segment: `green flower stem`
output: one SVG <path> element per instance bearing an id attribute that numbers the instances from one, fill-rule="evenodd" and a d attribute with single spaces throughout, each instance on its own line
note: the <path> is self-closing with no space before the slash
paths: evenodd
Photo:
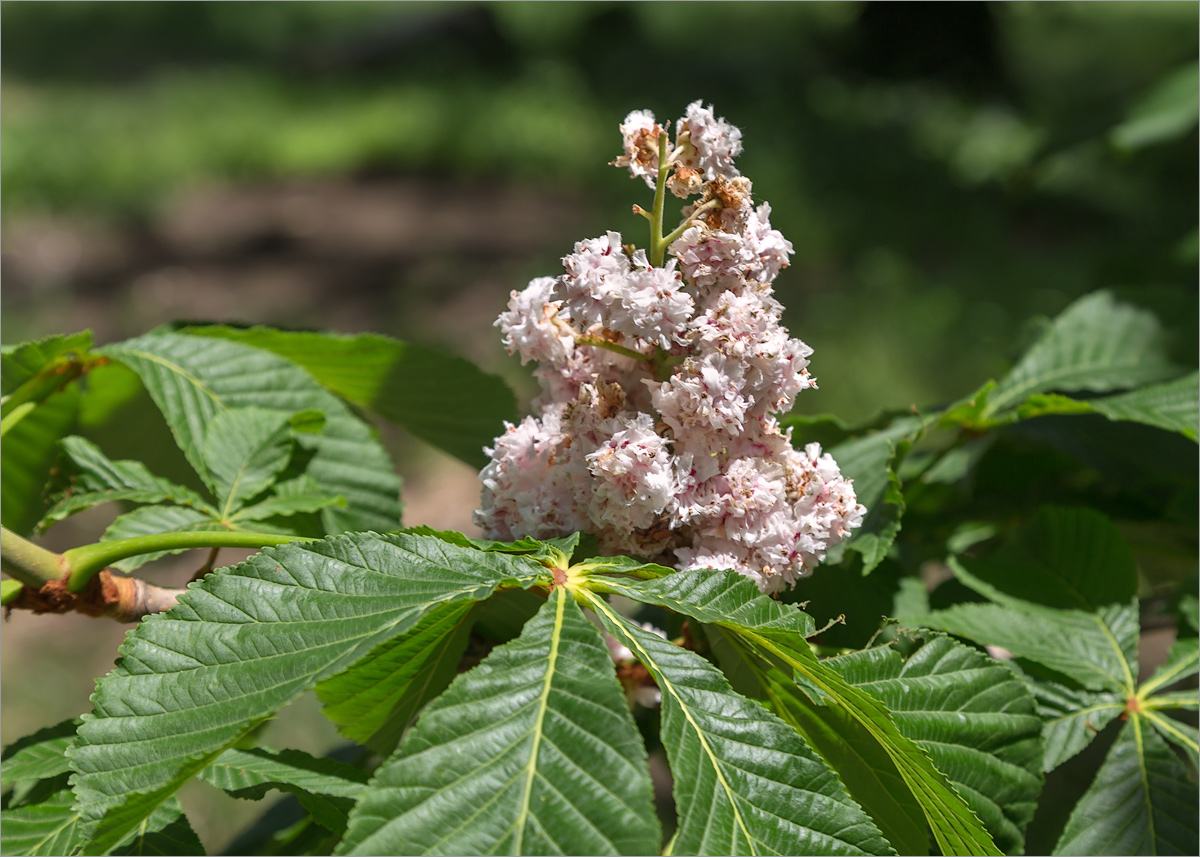
<path id="1" fill-rule="evenodd" d="M 61 556 L 70 572 L 68 591 L 81 592 L 93 576 L 110 564 L 119 560 L 148 553 L 185 548 L 259 548 L 277 546 L 296 541 L 309 542 L 318 539 L 275 534 L 236 531 L 216 532 L 171 532 L 100 542 L 68 550 Z"/>
<path id="2" fill-rule="evenodd" d="M 670 162 L 667 156 L 667 135 L 665 130 L 658 136 L 659 152 L 659 166 L 657 178 L 653 211 L 650 220 L 651 233 L 650 250 L 650 261 L 652 266 L 660 268 L 663 264 L 667 243 L 663 237 L 663 226 L 665 203 L 665 183 L 670 170 Z"/>
<path id="3" fill-rule="evenodd" d="M 15 580 L 39 591 L 46 583 L 59 580 L 71 570 L 65 562 L 63 556 L 45 549 L 18 535 L 7 528 L 0 528 L 0 569 Z"/>
<path id="4" fill-rule="evenodd" d="M 662 239 L 664 249 L 681 236 L 686 229 L 690 227 L 703 212 L 720 207 L 722 204 L 719 199 L 712 199 L 699 206 L 685 219 L 680 224 L 676 229 Z"/>
<path id="5" fill-rule="evenodd" d="M 580 335 L 575 338 L 576 345 L 588 345 L 605 349 L 621 355 L 645 362 L 653 362 L 653 357 L 592 335 Z"/>

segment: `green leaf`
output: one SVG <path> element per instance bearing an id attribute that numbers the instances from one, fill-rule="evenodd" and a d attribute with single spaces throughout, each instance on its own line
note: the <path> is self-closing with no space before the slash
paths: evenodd
<path id="1" fill-rule="evenodd" d="M 867 509 L 864 524 L 843 544 L 863 554 L 863 575 L 876 568 L 885 557 L 900 528 L 905 505 L 896 471 L 915 440 L 923 431 L 923 422 L 917 417 L 901 417 L 884 429 L 837 444 L 829 450 L 845 478 L 853 480 L 856 497 Z"/>
<path id="2" fill-rule="evenodd" d="M 1125 711 L 1125 698 L 1123 694 L 1110 691 L 1097 692 L 1069 686 L 1045 679 L 1029 680 L 1027 686 L 1035 698 L 1042 721 L 1042 731 L 1045 747 L 1043 770 L 1048 773 L 1087 747 L 1106 726 Z"/>
<path id="3" fill-rule="evenodd" d="M 1137 593 L 1137 569 L 1133 554 L 1118 530 L 1105 515 L 1087 508 L 1040 507 L 1030 521 L 1011 534 L 1001 548 L 977 558 L 960 557 L 950 566 L 963 583 L 995 601 L 1019 608 L 1024 602 L 1089 611 L 1115 603 L 1127 603 Z"/>
<path id="4" fill-rule="evenodd" d="M 0 764 L 0 775 L 5 790 L 9 789 L 13 783 L 24 780 L 47 779 L 69 771 L 69 767 L 65 753 L 66 749 L 74 740 L 80 720 L 70 719 L 40 730 L 5 747 Z"/>
<path id="5" fill-rule="evenodd" d="M 1074 809 L 1054 850 L 1055 854 L 1123 855 L 1128 854 L 1197 854 L 1198 847 L 1196 806 L 1200 798 L 1195 781 L 1189 778 L 1186 770 L 1164 741 L 1138 717 L 1134 715 L 1123 727 L 1092 784 Z"/>
<path id="6" fill-rule="evenodd" d="M 1043 751 L 1040 722 L 1032 698 L 1021 681 L 1001 665 L 975 650 L 938 635 L 905 658 L 888 645 L 822 661 L 823 665 L 839 673 L 850 684 L 871 693 L 888 708 L 900 732 L 923 749 L 981 820 L 1005 854 L 1023 853 L 1024 831 L 1032 818 L 1042 783 Z"/>
<path id="7" fill-rule="evenodd" d="M 184 814 L 177 799 L 171 798 L 158 808 L 135 829 L 134 833 L 108 854 L 115 855 L 163 855 L 167 857 L 174 855 L 205 855 L 206 851 Z"/>
<path id="8" fill-rule="evenodd" d="M 1091 400 L 1087 403 L 1091 408 L 1113 420 L 1129 420 L 1180 433 L 1196 441 L 1200 420 L 1200 374 L 1193 372 L 1172 381 L 1139 389 L 1120 395 Z"/>
<path id="9" fill-rule="evenodd" d="M 73 795 L 69 789 L 64 788 L 42 802 L 0 811 L 0 854 L 5 857 L 21 855 L 71 855 L 83 842 L 78 815 L 73 809 Z"/>
<path id="10" fill-rule="evenodd" d="M 8 431 L 0 444 L 0 472 L 4 473 L 0 485 L 0 524 L 21 535 L 28 535 L 42 517 L 47 504 L 42 492 L 58 457 L 57 440 L 73 428 L 78 414 L 80 396 L 77 385 L 72 384 L 67 389 L 48 398 Z"/>
<path id="11" fill-rule="evenodd" d="M 324 681 L 317 686 L 316 693 L 325 706 L 324 713 L 347 737 L 383 753 L 390 753 L 421 706 L 448 686 L 466 646 L 471 625 L 466 621 L 471 609 L 470 602 L 456 602 L 432 609 L 408 632 L 385 642 L 345 672 Z M 491 600 L 510 594 L 504 591 Z"/>
<path id="12" fill-rule="evenodd" d="M 91 348 L 93 340 L 90 330 L 70 335 L 53 335 L 40 340 L 5 346 L 0 351 L 0 395 L 7 396 L 12 395 L 18 387 L 41 372 L 54 369 L 53 365 L 62 355 L 81 354 Z"/>
<path id="13" fill-rule="evenodd" d="M 503 421 L 517 421 L 516 398 L 500 378 L 486 374 L 462 358 L 375 334 L 344 336 L 323 333 L 291 332 L 262 327 L 240 329 L 222 326 L 188 327 L 188 333 L 237 341 L 279 354 L 307 369 L 320 383 L 340 396 L 401 425 L 416 436 L 479 469 L 488 461 L 482 451 L 503 429 Z"/>
<path id="14" fill-rule="evenodd" d="M 1196 726 L 1168 716 L 1160 710 L 1152 710 L 1141 713 L 1142 719 L 1152 725 L 1162 737 L 1181 748 L 1189 756 L 1191 764 L 1191 771 L 1189 775 L 1194 781 L 1196 769 L 1200 764 L 1200 731 Z"/>
<path id="15" fill-rule="evenodd" d="M 776 714 L 803 735 L 837 773 L 852 797 L 871 817 L 898 854 L 928 854 L 930 837 L 922 809 L 882 746 L 843 707 L 815 704 L 791 678 L 778 669 L 770 668 L 763 672 L 766 693 Z"/>
<path id="16" fill-rule="evenodd" d="M 73 808 L 74 796 L 69 788 L 64 787 L 49 794 L 44 800 L 14 808 L 7 808 L 0 813 L 0 855 L 55 855 L 72 854 L 85 843 L 79 815 Z M 114 855 L 205 855 L 205 850 L 183 813 L 178 801 L 172 798 L 159 807 L 116 847 L 107 853 Z"/>
<path id="17" fill-rule="evenodd" d="M 328 506 L 344 507 L 346 502 L 344 497 L 334 497 L 320 491 L 313 481 L 304 476 L 278 483 L 273 486 L 274 494 L 257 503 L 242 508 L 229 517 L 230 523 L 259 521 L 317 511 Z"/>
<path id="18" fill-rule="evenodd" d="M 1051 415 L 1099 413 L 1114 421 L 1131 421 L 1179 433 L 1193 440 L 1197 440 L 1197 426 L 1200 421 L 1200 377 L 1194 372 L 1171 381 L 1138 389 L 1119 395 L 1087 400 L 1079 400 L 1056 394 L 1034 394 L 1018 407 L 1017 414 L 1022 419 Z"/>
<path id="19" fill-rule="evenodd" d="M 207 470 L 202 452 L 207 428 L 219 413 L 232 408 L 255 407 L 284 413 L 289 418 L 298 411 L 317 410 L 326 415 L 326 426 L 320 435 L 297 433 L 296 443 L 314 453 L 304 472 L 328 495 L 346 497 L 346 508 L 325 507 L 320 514 L 327 531 L 396 529 L 400 519 L 399 482 L 388 457 L 368 425 L 355 416 L 346 405 L 323 388 L 301 367 L 266 351 L 237 343 L 181 334 L 157 333 L 100 349 L 104 355 L 119 360 L 137 372 L 169 424 L 181 449 L 199 474 Z"/>
<path id="20" fill-rule="evenodd" d="M 1135 106 L 1125 121 L 1112 130 L 1110 137 L 1113 144 L 1120 149 L 1133 150 L 1179 138 L 1196 126 L 1200 110 L 1200 86 L 1198 82 L 1200 71 L 1196 63 L 1188 63 L 1162 80 L 1144 97 Z"/>
<path id="21" fill-rule="evenodd" d="M 883 562 L 900 531 L 902 517 L 906 509 L 906 504 L 902 489 L 903 485 L 896 473 L 912 446 L 912 440 L 905 439 L 898 443 L 893 456 L 886 466 L 887 485 L 883 497 L 866 515 L 862 525 L 848 541 L 848 547 L 862 555 L 862 575 L 866 576 Z"/>
<path id="22" fill-rule="evenodd" d="M 1167 660 L 1139 687 L 1139 695 L 1144 698 L 1158 690 L 1166 688 L 1186 679 L 1197 675 L 1200 670 L 1200 642 L 1196 637 L 1177 639 L 1168 653 Z"/>
<path id="23" fill-rule="evenodd" d="M 368 777 L 365 771 L 329 758 L 317 758 L 297 750 L 272 751 L 264 747 L 249 750 L 231 749 L 223 753 L 198 775 L 201 779 L 237 798 L 260 800 L 270 789 L 295 794 L 304 809 L 325 829 L 338 833 L 345 829 L 350 808 L 366 784 Z"/>
<path id="24" fill-rule="evenodd" d="M 112 461 L 96 446 L 82 437 L 72 436 L 60 440 L 61 449 L 74 471 L 70 474 L 70 488 L 45 515 L 38 526 L 43 530 L 69 516 L 104 502 L 124 501 L 148 504 L 166 503 L 195 508 L 215 515 L 216 511 L 198 494 L 190 489 L 154 475 L 140 461 Z"/>
<path id="25" fill-rule="evenodd" d="M 493 650 L 477 668 L 458 677 L 446 692 L 425 710 L 396 753 L 379 769 L 352 814 L 350 827 L 338 851 L 343 854 L 458 853 L 648 854 L 657 851 L 660 836 L 644 746 L 626 704 L 607 649 L 596 628 L 587 621 L 565 587 L 558 588 L 518 638 Z"/>
<path id="26" fill-rule="evenodd" d="M 664 607 L 691 616 L 701 622 L 721 625 L 735 630 L 752 629 L 771 629 L 793 634 L 800 640 L 813 635 L 815 628 L 812 618 L 794 605 L 781 603 L 763 594 L 754 583 L 744 576 L 730 570 L 701 570 L 674 573 L 649 580 L 638 580 L 626 578 L 603 578 L 604 588 L 642 603 Z"/>
<path id="27" fill-rule="evenodd" d="M 854 803 L 837 777 L 792 728 L 764 708 L 734 692 L 723 675 L 702 658 L 643 629 L 613 611 L 602 599 L 588 592 L 586 598 L 606 629 L 629 648 L 650 672 L 662 692 L 662 737 L 674 774 L 674 791 L 679 824 L 667 854 L 887 854 L 893 851 L 870 818 Z"/>
<path id="28" fill-rule="evenodd" d="M 70 382 L 83 371 L 83 358 L 92 343 L 90 331 L 68 336 L 53 336 L 39 341 L 4 347 L 0 352 L 0 388 L 2 395 L 0 430 L 3 440 L 0 450 L 0 464 L 4 477 L 0 485 L 0 524 L 21 535 L 28 535 L 47 508 L 43 490 L 57 456 L 56 440 L 74 428 L 78 415 L 80 395 L 78 385 Z"/>
<path id="29" fill-rule="evenodd" d="M 889 483 L 889 464 L 894 460 L 898 446 L 903 440 L 916 438 L 923 429 L 922 420 L 916 417 L 903 417 L 896 420 L 887 428 L 840 443 L 828 450 L 838 464 L 843 477 L 854 480 L 854 487 L 858 500 L 870 510 L 882 500 Z"/>
<path id="30" fill-rule="evenodd" d="M 102 540 L 112 540 L 174 532 L 228 532 L 228 527 L 208 514 L 183 506 L 144 506 L 118 516 L 103 534 Z M 126 558 L 112 564 L 113 568 L 129 572 L 149 562 L 170 554 L 183 553 L 191 548 L 180 548 L 143 554 Z"/>
<path id="31" fill-rule="evenodd" d="M 967 603 L 920 617 L 919 624 L 964 637 L 982 645 L 998 646 L 1071 678 L 1090 690 L 1108 690 L 1130 695 L 1135 692 L 1138 628 L 1137 603 L 1135 599 L 1127 604 L 1110 605 L 1096 612 L 1053 609 L 1030 604 L 1020 610 L 995 604 Z"/>
<path id="32" fill-rule="evenodd" d="M 1099 291 L 1080 298 L 1059 315 L 1041 338 L 991 392 L 986 410 L 990 416 L 1018 404 L 1034 393 L 1083 390 L 1101 392 L 1133 387 L 1169 377 L 1177 371 L 1168 360 L 1161 325 L 1151 312 L 1118 302 L 1109 292 Z"/>
<path id="33" fill-rule="evenodd" d="M 531 586 L 546 569 L 525 558 L 460 548 L 432 538 L 407 535 L 352 534 L 323 541 L 270 549 L 233 568 L 218 570 L 192 586 L 171 611 L 148 617 L 125 637 L 118 668 L 98 682 L 92 700 L 96 713 L 85 716 L 70 757 L 79 809 L 89 827 L 89 849 L 102 851 L 118 841 L 157 806 L 263 720 L 319 682 L 346 669 L 387 640 L 406 633 L 430 610 L 453 601 L 486 599 L 497 587 Z"/>
<path id="34" fill-rule="evenodd" d="M 269 411 L 254 407 L 240 407 L 219 412 L 208 426 L 204 439 L 203 453 L 209 485 L 221 505 L 220 518 L 226 519 L 253 497 L 267 489 L 287 464 L 291 454 L 290 415 L 277 411 Z"/>
<path id="35" fill-rule="evenodd" d="M 845 682 L 840 675 L 819 663 L 803 638 L 812 635 L 812 620 L 797 609 L 780 604 L 756 591 L 734 591 L 747 581 L 733 571 L 700 571 L 691 573 L 679 573 L 651 581 L 605 580 L 605 585 L 613 591 L 639 601 L 666 606 L 704 622 L 716 623 L 748 642 L 757 653 L 768 659 L 779 659 L 796 671 L 798 680 L 841 707 L 882 746 L 919 803 L 944 854 L 999 854 L 987 831 L 921 749 L 901 734 L 887 711 L 877 699 Z M 723 606 L 720 596 L 732 594 L 733 609 Z"/>

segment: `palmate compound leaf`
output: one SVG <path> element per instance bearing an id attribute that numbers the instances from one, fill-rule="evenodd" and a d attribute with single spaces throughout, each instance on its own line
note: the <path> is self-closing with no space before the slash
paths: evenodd
<path id="1" fill-rule="evenodd" d="M 944 854 L 1000 854 L 983 825 L 950 785 L 945 775 L 936 769 L 925 752 L 900 732 L 887 710 L 878 699 L 846 682 L 840 675 L 817 660 L 804 638 L 812 634 L 812 620 L 799 610 L 764 597 L 751 582 L 732 571 L 701 570 L 696 572 L 679 573 L 652 580 L 610 580 L 605 583 L 610 590 L 640 602 L 665 606 L 703 622 L 719 625 L 768 659 L 782 662 L 793 669 L 807 690 L 814 690 L 845 710 L 887 753 L 904 783 L 918 802 Z M 740 606 L 735 615 L 721 607 L 730 602 Z"/>
<path id="2" fill-rule="evenodd" d="M 1091 786 L 1075 807 L 1054 850 L 1055 854 L 1122 855 L 1126 854 L 1195 855 L 1198 848 L 1197 805 L 1200 798 L 1195 781 L 1160 736 L 1141 717 L 1133 716 L 1125 723 Z"/>
<path id="3" fill-rule="evenodd" d="M 259 723 L 321 681 L 348 668 L 384 642 L 413 628 L 430 610 L 452 602 L 482 600 L 500 587 L 530 587 L 546 569 L 523 557 L 465 549 L 433 538 L 409 535 L 352 534 L 317 542 L 270 549 L 233 568 L 219 570 L 193 585 L 172 611 L 147 618 L 125 638 L 117 668 L 98 682 L 92 701 L 96 712 L 86 716 L 70 753 L 77 805 L 89 832 L 88 852 L 106 850 L 121 839 L 162 802 Z"/>
<path id="4" fill-rule="evenodd" d="M 648 632 L 616 613 L 603 599 L 589 592 L 586 599 L 605 629 L 631 650 L 653 676 L 662 693 L 661 737 L 672 767 L 678 827 L 666 854 L 889 854 L 894 852 L 871 819 L 850 797 L 841 781 L 792 728 L 754 701 L 735 693 L 722 673 L 699 656 Z"/>
<path id="5" fill-rule="evenodd" d="M 187 333 L 236 341 L 278 354 L 304 367 L 325 387 L 349 401 L 397 423 L 416 436 L 477 468 L 488 462 L 482 451 L 502 429 L 504 421 L 517 421 L 516 398 L 500 378 L 485 373 L 463 358 L 375 334 L 344 336 L 323 333 L 282 331 L 266 327 L 238 328 L 214 325 L 188 328 Z"/>
<path id="6" fill-rule="evenodd" d="M 424 711 L 395 754 L 377 772 L 352 813 L 350 827 L 339 849 L 339 854 L 505 853 L 510 854 L 649 854 L 658 851 L 660 835 L 644 748 L 628 709 L 604 641 L 564 587 L 558 588 L 516 639 L 493 650 L 478 667 L 462 675 Z"/>
<path id="7" fill-rule="evenodd" d="M 825 660 L 821 663 L 840 674 L 847 682 L 872 694 L 886 705 L 902 734 L 922 747 L 983 822 L 999 846 L 1007 855 L 1023 852 L 1024 831 L 1033 816 L 1042 783 L 1042 757 L 1041 724 L 1031 695 L 1016 675 L 978 651 L 939 635 L 905 658 L 889 645 Z"/>
<path id="8" fill-rule="evenodd" d="M 1024 401 L 1031 394 L 1054 391 L 1114 391 L 1168 378 L 1179 372 L 1167 358 L 1164 335 L 1160 323 L 1149 311 L 1118 302 L 1108 291 L 1098 291 L 1078 299 L 1055 319 L 1038 342 L 1028 351 L 990 393 L 987 411 L 991 415 Z"/>
<path id="9" fill-rule="evenodd" d="M 1045 751 L 1042 770 L 1048 773 L 1087 747 L 1104 728 L 1125 711 L 1125 696 L 1114 691 L 1092 691 L 1041 678 L 1034 680 L 1029 678 L 1026 683 L 1034 697 L 1043 723 L 1042 728 Z M 1010 667 L 1016 672 L 1018 668 L 1010 663 Z"/>
<path id="10" fill-rule="evenodd" d="M 154 333 L 102 348 L 101 354 L 120 361 L 137 373 L 169 424 L 179 446 L 198 473 L 208 472 L 203 452 L 208 427 L 219 414 L 231 408 L 254 407 L 289 415 L 314 409 L 327 417 L 321 434 L 296 434 L 296 443 L 313 452 L 305 471 L 327 495 L 345 497 L 346 507 L 326 507 L 320 511 L 327 532 L 397 529 L 400 517 L 399 482 L 386 452 L 372 434 L 371 428 L 300 366 L 268 351 L 218 339 L 173 333 Z"/>

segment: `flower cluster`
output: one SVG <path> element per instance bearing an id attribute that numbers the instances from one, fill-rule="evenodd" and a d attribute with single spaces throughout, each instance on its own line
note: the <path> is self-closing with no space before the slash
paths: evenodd
<path id="1" fill-rule="evenodd" d="M 541 277 L 513 296 L 497 322 L 509 351 L 536 363 L 541 392 L 534 404 L 535 413 L 497 438 L 481 476 L 484 495 L 475 519 L 489 538 L 552 537 L 580 530 L 595 533 L 604 552 L 635 554 L 683 569 L 731 568 L 756 580 L 763 591 L 774 591 L 809 573 L 860 522 L 865 511 L 832 458 L 815 443 L 797 451 L 772 414 L 789 411 L 798 392 L 816 386 L 807 369 L 811 348 L 789 336 L 770 286 L 792 252 L 792 245 L 769 224 L 770 206 L 752 204 L 752 183 L 738 173 L 733 160 L 741 152 L 741 132 L 696 101 L 676 123 L 674 143 L 649 111 L 633 111 L 620 126 L 625 152 L 613 162 L 650 184 L 690 201 L 675 232 L 663 235 L 661 192 L 654 213 L 634 208 L 651 222 L 650 248 L 636 249 L 615 232 L 577 243 L 557 278 Z"/>

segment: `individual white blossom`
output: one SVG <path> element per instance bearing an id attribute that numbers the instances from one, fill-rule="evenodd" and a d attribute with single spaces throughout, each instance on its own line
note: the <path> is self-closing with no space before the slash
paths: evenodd
<path id="1" fill-rule="evenodd" d="M 623 142 L 624 153 L 612 162 L 615 166 L 628 168 L 632 176 L 642 178 L 652 190 L 655 186 L 659 165 L 658 138 L 663 129 L 656 123 L 653 112 L 636 110 L 629 113 L 620 126 Z"/>
<path id="2" fill-rule="evenodd" d="M 535 413 L 497 439 L 482 474 L 483 498 L 475 519 L 489 538 L 552 537 L 582 530 L 595 534 L 603 554 L 634 554 L 681 569 L 730 568 L 755 580 L 766 593 L 805 576 L 861 522 L 865 510 L 830 455 L 813 443 L 797 451 L 772 414 L 790 410 L 799 392 L 817 386 L 807 367 L 813 350 L 786 330 L 771 285 L 792 254 L 792 246 L 770 223 L 770 206 L 752 204 L 752 184 L 732 164 L 741 147 L 741 133 L 697 101 L 675 125 L 677 137 L 664 173 L 669 187 L 680 196 L 699 196 L 682 213 L 688 220 L 668 249 L 666 264 L 651 265 L 646 252 L 626 245 L 617 231 L 576 243 L 556 278 L 541 277 L 513 296 L 497 322 L 509 351 L 535 363 L 541 393 L 533 402 Z M 658 143 L 665 130 L 648 111 L 633 111 L 621 126 L 624 154 L 614 162 L 654 185 L 658 175 Z"/>
<path id="3" fill-rule="evenodd" d="M 531 360 L 556 364 L 564 362 L 574 351 L 575 334 L 568 320 L 559 317 L 564 301 L 551 299 L 555 284 L 554 278 L 542 277 L 531 281 L 525 290 L 511 293 L 508 310 L 500 315 L 495 324 L 503 332 L 503 341 L 510 354 L 519 353 L 523 365 Z"/>

